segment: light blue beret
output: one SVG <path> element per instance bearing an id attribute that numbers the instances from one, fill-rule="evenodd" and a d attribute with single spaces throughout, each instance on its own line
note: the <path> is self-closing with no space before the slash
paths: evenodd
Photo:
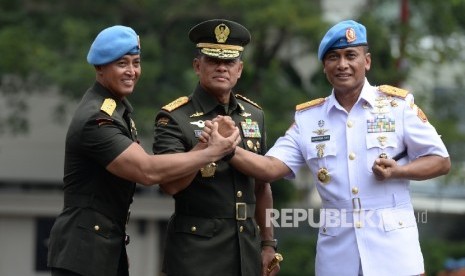
<path id="1" fill-rule="evenodd" d="M 345 20 L 347 21 L 342 21 L 330 28 L 323 38 L 319 46 L 318 55 L 319 60 L 322 61 L 327 51 L 331 49 L 339 49 L 364 45 L 368 45 L 367 39 L 366 28 L 361 24 L 352 20 Z"/>
<path id="2" fill-rule="evenodd" d="M 90 47 L 87 57 L 88 64 L 97 65 L 103 65 L 114 61 L 127 54 L 140 54 L 140 46 L 139 37 L 133 29 L 129 27 L 118 25 L 109 27 L 101 31 L 97 36 Z"/>

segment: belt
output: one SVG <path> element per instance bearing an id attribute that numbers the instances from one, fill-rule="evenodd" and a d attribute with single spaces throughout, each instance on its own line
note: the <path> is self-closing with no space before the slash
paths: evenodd
<path id="1" fill-rule="evenodd" d="M 325 209 L 336 209 L 356 212 L 362 210 L 371 210 L 387 208 L 393 207 L 406 204 L 411 203 L 410 193 L 406 192 L 400 193 L 394 193 L 389 195 L 372 197 L 362 197 L 364 198 L 356 197 L 348 200 L 328 201 L 323 201 L 321 206 Z"/>
<path id="2" fill-rule="evenodd" d="M 245 220 L 249 218 L 253 218 L 255 214 L 255 203 L 246 203 L 242 202 L 230 203 L 226 203 L 219 206 L 218 205 L 212 206 L 204 205 L 200 206 L 197 204 L 190 202 L 183 202 L 175 201 L 175 213 L 180 215 L 195 216 L 213 218 L 221 218 L 241 220 Z"/>
<path id="3" fill-rule="evenodd" d="M 95 195 L 89 194 L 66 194 L 65 192 L 64 199 L 64 208 L 69 207 L 90 208 L 117 222 L 123 227 L 128 223 L 130 212 L 130 210 L 126 211 L 122 210 L 121 211 L 98 200 Z"/>

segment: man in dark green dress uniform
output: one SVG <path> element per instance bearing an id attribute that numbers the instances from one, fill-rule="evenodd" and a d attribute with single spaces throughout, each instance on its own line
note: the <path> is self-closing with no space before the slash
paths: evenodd
<path id="1" fill-rule="evenodd" d="M 246 276 L 263 275 L 274 256 L 277 241 L 273 239 L 273 229 L 265 225 L 265 208 L 272 208 L 272 197 L 270 185 L 243 174 L 230 165 L 228 161 L 235 154 L 233 152 L 227 156 L 212 162 L 195 173 L 173 182 L 167 181 L 160 183 L 161 189 L 175 198 L 175 212 L 169 222 L 165 247 L 163 270 L 168 276 L 177 276 L 242 275 Z M 250 42 L 250 33 L 245 27 L 235 22 L 222 19 L 213 19 L 198 24 L 190 30 L 189 37 L 199 50 L 193 61 L 194 69 L 200 80 L 191 96 L 181 97 L 163 107 L 156 117 L 153 150 L 156 155 L 190 151 L 197 146 L 206 120 L 211 120 L 219 116 L 230 116 L 240 130 L 242 140 L 239 146 L 261 155 L 266 152 L 266 140 L 264 114 L 259 105 L 232 91 L 241 75 L 243 66 L 241 58 L 243 47 Z M 280 270 L 278 265 L 272 272 L 272 276 Z"/>
<path id="2" fill-rule="evenodd" d="M 129 237 L 125 232 L 136 181 L 147 186 L 189 175 L 211 162 L 223 157 L 234 149 L 240 139 L 238 132 L 226 138 L 217 133 L 215 142 L 202 145 L 202 149 L 193 152 L 161 156 L 148 155 L 137 141 L 136 127 L 130 116 L 133 110 L 126 97 L 131 94 L 141 74 L 139 37 L 131 27 L 117 25 L 104 29 L 95 39 L 89 51 L 87 60 L 96 69 L 96 81 L 87 91 L 79 104 L 69 127 L 66 139 L 64 174 L 64 206 L 51 231 L 48 256 L 48 264 L 51 268 L 53 276 L 83 275 L 88 276 L 125 276 L 129 274 L 126 247 L 129 242 Z"/>

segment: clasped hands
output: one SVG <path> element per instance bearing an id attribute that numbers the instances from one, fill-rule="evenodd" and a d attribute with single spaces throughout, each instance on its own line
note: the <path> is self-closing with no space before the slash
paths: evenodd
<path id="1" fill-rule="evenodd" d="M 201 143 L 209 144 L 215 143 L 215 141 L 219 141 L 225 139 L 229 141 L 233 141 L 231 145 L 229 145 L 225 152 L 224 156 L 232 153 L 241 140 L 238 127 L 235 124 L 231 117 L 227 116 L 222 116 L 220 115 L 212 120 L 206 120 L 205 125 L 201 134 L 198 138 Z M 218 133 L 221 137 L 217 137 Z"/>
<path id="2" fill-rule="evenodd" d="M 235 124 L 231 117 L 227 116 L 218 115 L 217 117 L 212 120 L 207 120 L 204 122 L 205 124 L 199 140 L 204 143 L 207 143 L 210 139 L 214 130 L 214 125 L 215 123 L 219 126 L 217 126 L 217 130 L 220 135 L 224 137 L 229 137 L 235 134 L 236 130 L 238 132 L 238 128 Z M 240 135 L 239 138 L 240 140 Z"/>

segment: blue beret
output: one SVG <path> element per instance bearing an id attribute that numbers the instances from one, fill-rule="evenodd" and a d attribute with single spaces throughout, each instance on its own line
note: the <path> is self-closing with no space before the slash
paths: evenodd
<path id="1" fill-rule="evenodd" d="M 352 20 L 347 20 L 338 23 L 328 30 L 328 31 L 323 38 L 319 46 L 318 55 L 319 60 L 323 60 L 324 56 L 328 50 L 333 49 L 339 49 L 343 48 L 359 46 L 364 45 L 368 45 L 367 40 L 366 28 L 361 24 Z"/>
<path id="2" fill-rule="evenodd" d="M 140 46 L 139 37 L 133 29 L 129 27 L 118 25 L 113 26 L 103 30 L 98 34 L 91 46 L 88 53 L 87 58 L 88 63 L 95 65 L 103 65 L 114 61 L 127 54 L 140 54 Z"/>

